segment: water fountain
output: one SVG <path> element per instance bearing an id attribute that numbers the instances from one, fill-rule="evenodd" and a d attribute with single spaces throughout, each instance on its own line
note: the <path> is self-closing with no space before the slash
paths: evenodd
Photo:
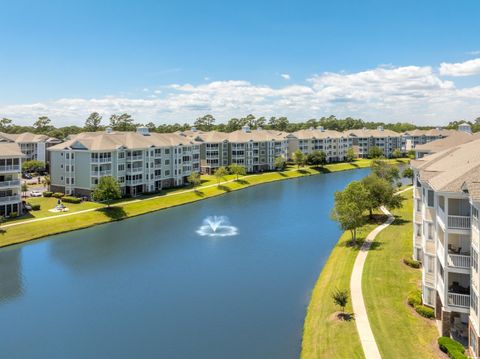
<path id="1" fill-rule="evenodd" d="M 231 225 L 227 216 L 210 216 L 205 218 L 202 225 L 198 229 L 196 232 L 201 236 L 217 237 L 233 236 L 238 234 L 238 230 L 237 227 Z"/>

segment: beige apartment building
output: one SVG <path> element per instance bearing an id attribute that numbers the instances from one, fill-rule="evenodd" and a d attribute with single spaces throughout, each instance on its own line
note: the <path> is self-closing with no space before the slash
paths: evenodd
<path id="1" fill-rule="evenodd" d="M 241 129 L 230 133 L 226 133 L 214 131 L 208 132 L 198 131 L 194 128 L 189 131 L 182 132 L 181 135 L 200 143 L 201 172 L 211 174 L 219 167 L 233 164 L 237 164 L 245 167 L 246 171 L 253 173 L 274 170 L 275 158 L 279 157 L 288 158 L 288 146 L 291 135 L 287 133 L 279 131 L 258 129 L 252 131 L 247 125 Z"/>
<path id="2" fill-rule="evenodd" d="M 11 142 L 0 142 L 0 216 L 5 217 L 12 216 L 12 213 L 17 215 L 21 214 L 23 210 L 21 196 L 21 168 L 22 160 L 25 156 L 21 151 L 19 146 L 15 143 Z"/>
<path id="3" fill-rule="evenodd" d="M 49 162 L 49 157 L 48 148 L 62 142 L 60 140 L 55 138 L 44 135 L 38 134 L 29 133 L 29 132 L 18 134 L 9 134 L 0 132 L 0 142 L 13 142 L 18 144 L 22 152 L 25 156 L 24 161 L 32 160 L 36 160 L 41 161 L 45 163 Z"/>
<path id="4" fill-rule="evenodd" d="M 352 138 L 346 134 L 341 132 L 330 130 L 326 130 L 322 127 L 317 128 L 312 128 L 305 130 L 301 130 L 293 133 L 290 139 L 289 154 L 290 158 L 297 149 L 301 150 L 303 154 L 307 155 L 315 151 L 323 151 L 326 155 L 327 162 L 333 162 L 344 161 L 348 150 L 352 145 Z"/>
<path id="5" fill-rule="evenodd" d="M 152 192 L 171 187 L 181 186 L 185 184 L 189 175 L 200 170 L 200 144 L 183 136 L 176 134 L 170 134 L 150 133 L 146 127 L 139 127 L 136 132 L 117 132 L 110 130 L 99 132 L 82 133 L 74 136 L 65 142 L 49 148 L 51 156 L 51 163 L 50 170 L 52 191 L 75 195 L 89 196 L 92 190 L 98 183 L 100 178 L 106 176 L 113 176 L 119 182 L 123 194 L 133 196 L 147 192 Z"/>
<path id="6" fill-rule="evenodd" d="M 480 138 L 459 145 L 455 145 L 411 162 L 415 173 L 413 255 L 415 259 L 422 261 L 422 291 L 424 303 L 434 308 L 439 325 L 441 335 L 451 336 L 469 346 L 471 353 L 475 358 L 479 358 L 479 339 L 480 327 L 479 312 L 480 278 L 478 265 L 480 245 L 478 215 L 480 207 Z"/>
<path id="7" fill-rule="evenodd" d="M 349 145 L 353 148 L 355 153 L 358 158 L 367 158 L 369 154 L 369 150 L 373 147 L 378 147 L 382 150 L 385 157 L 388 158 L 392 157 L 393 152 L 397 149 L 402 150 L 402 134 L 389 130 L 384 129 L 381 125 L 376 129 L 366 129 L 366 128 L 354 130 L 348 130 L 343 133 L 349 138 Z"/>

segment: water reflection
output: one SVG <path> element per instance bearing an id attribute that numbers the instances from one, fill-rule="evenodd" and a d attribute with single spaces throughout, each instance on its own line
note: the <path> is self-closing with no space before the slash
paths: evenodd
<path id="1" fill-rule="evenodd" d="M 0 252 L 0 304 L 6 301 L 22 295 L 23 291 L 22 266 L 21 259 L 21 250 L 17 249 L 11 249 Z"/>

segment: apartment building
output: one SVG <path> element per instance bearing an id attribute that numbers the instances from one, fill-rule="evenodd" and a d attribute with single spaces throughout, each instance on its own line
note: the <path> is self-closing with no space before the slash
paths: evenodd
<path id="1" fill-rule="evenodd" d="M 275 158 L 280 156 L 286 159 L 288 158 L 288 145 L 291 135 L 287 133 L 279 131 L 258 129 L 252 131 L 247 125 L 240 130 L 229 133 L 215 132 L 217 131 L 205 132 L 195 130 L 182 132 L 182 135 L 195 141 L 201 143 L 200 158 L 201 156 L 201 169 L 202 173 L 213 173 L 219 166 L 227 166 L 234 163 L 245 167 L 247 172 L 261 172 L 275 169 L 274 166 Z"/>
<path id="2" fill-rule="evenodd" d="M 21 214 L 23 210 L 21 196 L 21 165 L 24 155 L 17 144 L 12 142 L 0 142 L 0 216 L 4 217 L 8 217 L 12 215 L 12 213 Z"/>
<path id="3" fill-rule="evenodd" d="M 402 134 L 389 130 L 384 129 L 381 125 L 375 129 L 368 129 L 366 128 L 354 130 L 348 130 L 343 133 L 352 141 L 348 143 L 352 146 L 357 157 L 362 158 L 368 158 L 370 148 L 374 147 L 378 147 L 383 150 L 383 153 L 386 158 L 391 158 L 394 150 L 398 149 L 402 150 Z"/>
<path id="4" fill-rule="evenodd" d="M 402 151 L 407 152 L 415 148 L 419 145 L 430 143 L 430 142 L 445 138 L 451 135 L 456 133 L 458 131 L 439 128 L 427 130 L 422 130 L 418 129 L 407 131 L 402 134 Z"/>
<path id="5" fill-rule="evenodd" d="M 69 194 L 89 196 L 92 190 L 98 183 L 100 178 L 106 176 L 113 176 L 119 182 L 123 194 L 133 196 L 146 192 L 152 192 L 171 187 L 181 186 L 185 184 L 189 175 L 200 170 L 200 144 L 183 136 L 176 134 L 170 134 L 150 133 L 146 127 L 139 127 L 136 132 L 116 132 L 109 129 L 104 132 L 94 132 L 78 134 L 65 142 L 49 148 L 51 159 L 50 173 L 52 191 L 61 192 Z"/>
<path id="6" fill-rule="evenodd" d="M 476 359 L 480 355 L 479 350 L 480 342 L 479 338 L 480 328 L 479 312 L 480 278 L 478 264 L 480 248 L 478 214 L 480 207 L 480 139 L 454 146 L 411 162 L 415 175 L 414 202 L 414 231 L 413 238 L 414 258 L 423 262 L 422 279 L 422 291 L 424 304 L 435 308 L 436 317 L 440 324 L 441 335 L 450 336 L 468 345 L 472 354 Z"/>
<path id="7" fill-rule="evenodd" d="M 44 162 L 49 162 L 48 148 L 62 142 L 60 140 L 55 138 L 44 135 L 39 134 L 27 133 L 29 132 L 18 134 L 9 134 L 0 132 L 0 142 L 14 142 L 18 144 L 22 152 L 25 156 L 24 161 L 32 160 L 36 160 Z"/>
<path id="8" fill-rule="evenodd" d="M 351 146 L 353 141 L 351 137 L 341 132 L 330 130 L 326 130 L 322 127 L 317 128 L 312 128 L 305 130 L 301 130 L 293 133 L 289 140 L 290 144 L 289 149 L 289 159 L 292 155 L 299 148 L 306 156 L 314 151 L 323 151 L 326 155 L 327 162 L 333 162 L 344 161 L 348 150 Z"/>

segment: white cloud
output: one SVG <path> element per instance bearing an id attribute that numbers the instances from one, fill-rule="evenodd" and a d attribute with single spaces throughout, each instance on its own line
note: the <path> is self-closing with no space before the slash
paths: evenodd
<path id="1" fill-rule="evenodd" d="M 473 56 L 480 55 L 480 50 L 474 50 L 476 51 L 471 51 L 467 53 L 470 55 L 475 55 Z"/>
<path id="2" fill-rule="evenodd" d="M 279 75 L 281 76 L 281 77 L 286 80 L 290 80 L 290 78 L 291 78 L 289 74 L 285 73 L 283 73 Z"/>
<path id="3" fill-rule="evenodd" d="M 480 74 L 480 58 L 470 60 L 460 63 L 441 63 L 439 70 L 440 74 L 446 76 L 458 76 L 456 77 L 465 76 L 469 76 L 473 75 Z"/>
<path id="4" fill-rule="evenodd" d="M 480 111 L 480 85 L 458 89 L 453 81 L 443 79 L 429 66 L 407 66 L 403 67 L 381 66 L 376 68 L 354 73 L 323 73 L 311 76 L 304 84 L 293 84 L 277 88 L 262 84 L 256 84 L 242 80 L 214 81 L 196 85 L 186 83 L 161 86 L 162 90 L 151 91 L 158 97 L 145 95 L 146 98 L 132 98 L 128 96 L 111 96 L 100 98 L 65 98 L 31 104 L 10 105 L 0 106 L 0 115 L 14 119 L 17 123 L 30 124 L 39 115 L 48 114 L 57 125 L 76 124 L 80 125 L 90 112 L 97 111 L 108 117 L 111 113 L 129 112 L 140 122 L 188 122 L 201 115 L 211 113 L 221 122 L 235 116 L 243 116 L 250 113 L 260 116 L 275 116 L 286 115 L 292 120 L 300 120 L 334 114 L 340 117 L 349 116 L 358 117 L 368 120 L 379 120 L 387 122 L 404 121 L 420 124 L 443 124 L 455 119 L 479 117 Z"/>

